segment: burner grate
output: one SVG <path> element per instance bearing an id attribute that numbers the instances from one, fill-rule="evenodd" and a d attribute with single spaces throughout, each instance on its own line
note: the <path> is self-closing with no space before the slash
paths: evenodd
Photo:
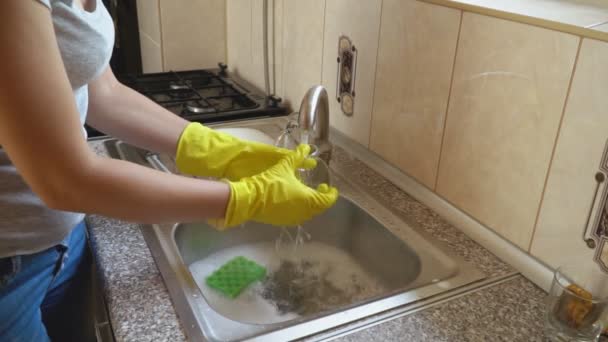
<path id="1" fill-rule="evenodd" d="M 239 118 L 244 115 L 257 116 L 268 115 L 277 113 L 282 114 L 286 111 L 278 106 L 266 104 L 266 97 L 255 93 L 251 93 L 246 82 L 236 82 L 228 73 L 221 74 L 214 70 L 200 70 L 169 72 L 123 77 L 122 82 L 140 92 L 177 115 L 194 120 L 222 114 L 222 117 L 230 116 L 233 111 Z"/>
<path id="2" fill-rule="evenodd" d="M 121 82 L 146 96 L 170 111 L 191 121 L 196 121 L 204 123 L 249 119 L 259 117 L 277 116 L 287 114 L 286 108 L 279 105 L 281 99 L 273 96 L 268 97 L 261 93 L 256 91 L 254 87 L 248 83 L 231 75 L 226 70 L 227 66 L 221 63 L 219 69 L 176 71 L 138 75 L 127 74 L 117 75 Z M 85 125 L 90 137 L 102 136 L 104 134 Z"/>

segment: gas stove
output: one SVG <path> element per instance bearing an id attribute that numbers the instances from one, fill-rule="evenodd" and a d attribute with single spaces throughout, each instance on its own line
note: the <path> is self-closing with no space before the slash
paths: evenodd
<path id="1" fill-rule="evenodd" d="M 213 69 L 182 71 L 175 71 L 138 75 L 126 75 L 118 77 L 121 82 L 144 95 L 175 114 L 188 120 L 204 123 L 286 115 L 288 110 L 280 104 L 281 99 L 273 96 L 266 96 L 245 81 L 228 74 L 226 64 L 219 63 L 219 69 Z M 103 133 L 96 131 L 90 127 L 86 127 L 90 137 L 103 136 Z"/>

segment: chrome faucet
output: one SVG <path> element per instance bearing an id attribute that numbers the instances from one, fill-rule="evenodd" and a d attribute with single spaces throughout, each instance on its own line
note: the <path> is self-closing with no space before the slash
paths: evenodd
<path id="1" fill-rule="evenodd" d="M 317 85 L 309 89 L 302 100 L 298 116 L 298 124 L 300 135 L 300 143 L 306 143 L 314 146 L 317 150 L 310 153 L 317 156 L 329 165 L 332 152 L 332 145 L 329 140 L 329 108 L 327 92 L 323 86 Z"/>

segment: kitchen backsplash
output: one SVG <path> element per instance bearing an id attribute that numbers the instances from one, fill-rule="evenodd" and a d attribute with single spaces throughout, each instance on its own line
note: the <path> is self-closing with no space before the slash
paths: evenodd
<path id="1" fill-rule="evenodd" d="M 312 84 L 325 84 L 330 96 L 331 123 L 337 129 L 371 150 L 487 227 L 552 267 L 574 258 L 591 259 L 593 251 L 586 246 L 582 234 L 595 189 L 594 180 L 608 135 L 608 62 L 608 42 L 583 37 L 576 33 L 509 20 L 417 0 L 361 0 L 354 6 L 352 0 L 276 0 L 268 2 L 270 91 L 283 98 L 294 111 L 298 109 L 302 96 Z M 140 7 L 159 21 L 162 30 L 145 19 L 140 21 L 143 48 L 154 52 L 144 54 L 144 70 L 215 66 L 216 62 L 225 60 L 232 72 L 264 90 L 262 0 L 196 0 L 201 7 L 182 6 L 162 1 L 139 1 Z M 351 116 L 344 115 L 337 99 L 338 39 L 346 35 L 356 48 L 354 111 Z M 207 14 L 173 32 L 165 28 L 165 23 L 195 16 L 189 10 L 198 14 L 211 11 L 226 14 L 206 21 Z M 197 57 L 201 50 L 218 52 L 203 58 Z M 206 32 L 211 32 L 215 42 L 210 44 Z"/>
<path id="2" fill-rule="evenodd" d="M 189 0 L 186 4 L 180 1 L 166 0 L 137 0 L 138 21 L 142 58 L 142 68 L 144 73 L 158 72 L 172 70 L 185 70 L 217 67 L 217 63 L 226 60 L 226 0 Z"/>

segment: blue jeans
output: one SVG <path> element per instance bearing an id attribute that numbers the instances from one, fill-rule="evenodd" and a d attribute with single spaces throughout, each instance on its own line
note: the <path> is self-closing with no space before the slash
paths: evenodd
<path id="1" fill-rule="evenodd" d="M 81 330 L 86 324 L 84 311 L 87 301 L 83 296 L 87 293 L 90 276 L 90 257 L 86 236 L 86 226 L 84 221 L 75 227 L 72 231 L 60 244 L 38 253 L 4 258 L 0 258 L 0 341 L 14 342 L 61 341 L 82 341 Z"/>

